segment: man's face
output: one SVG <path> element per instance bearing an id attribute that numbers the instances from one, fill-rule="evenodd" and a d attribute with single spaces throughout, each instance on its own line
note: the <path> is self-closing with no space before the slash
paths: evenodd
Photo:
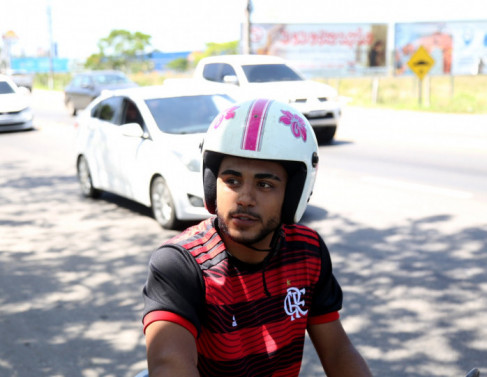
<path id="1" fill-rule="evenodd" d="M 282 206 L 284 199 L 287 180 L 287 174 L 285 170 L 279 163 L 262 160 L 256 160 L 227 156 L 222 160 L 217 179 L 217 213 L 224 238 L 228 236 L 233 241 L 257 247 L 268 247 L 274 231 L 280 224 Z"/>

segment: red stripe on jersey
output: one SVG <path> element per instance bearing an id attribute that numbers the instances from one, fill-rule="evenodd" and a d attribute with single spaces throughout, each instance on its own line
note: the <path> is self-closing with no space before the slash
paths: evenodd
<path id="1" fill-rule="evenodd" d="M 293 224 L 285 226 L 293 232 L 286 232 L 286 241 L 300 241 L 305 242 L 311 244 L 315 246 L 319 246 L 319 241 L 316 232 L 302 225 Z"/>
<path id="2" fill-rule="evenodd" d="M 165 311 L 154 311 L 149 313 L 145 316 L 143 320 L 143 324 L 144 328 L 143 329 L 144 333 L 149 325 L 157 321 L 167 321 L 175 323 L 182 326 L 192 333 L 195 338 L 197 337 L 197 330 L 195 326 L 190 322 L 184 318 L 174 313 Z"/>
<path id="3" fill-rule="evenodd" d="M 338 311 L 334 312 L 333 312 L 325 314 L 312 317 L 308 317 L 308 323 L 309 325 L 313 325 L 327 323 L 332 322 L 337 320 L 341 317 L 340 316 Z"/>
<path id="4" fill-rule="evenodd" d="M 301 361 L 299 361 L 294 364 L 287 369 L 283 370 L 279 370 L 275 372 L 272 376 L 275 377 L 293 377 L 298 376 L 301 368 Z"/>
<path id="5" fill-rule="evenodd" d="M 316 232 L 304 225 L 297 224 L 293 224 L 289 225 L 290 224 L 284 226 L 293 232 L 290 233 L 295 234 L 299 234 L 308 235 L 312 237 L 312 238 L 316 238 Z M 288 232 L 286 232 L 286 236 L 287 235 L 291 234 Z"/>
<path id="6" fill-rule="evenodd" d="M 267 297 L 263 287 L 263 277 L 261 272 L 243 276 L 239 275 L 231 276 L 225 275 L 221 276 L 217 276 L 205 274 L 204 278 L 206 282 L 207 292 L 207 303 L 213 305 L 224 305 L 229 303 L 229 301 L 233 304 L 250 301 L 248 299 L 257 300 L 262 299 Z M 299 260 L 282 266 L 278 269 L 270 268 L 264 271 L 266 282 L 266 286 L 271 295 L 285 295 L 289 286 L 298 287 L 308 286 L 315 283 L 319 278 L 321 263 L 320 259 L 316 258 L 310 259 L 298 254 Z"/>
<path id="7" fill-rule="evenodd" d="M 210 227 L 211 224 L 208 220 L 204 222 L 208 225 L 203 230 L 203 236 L 196 238 L 198 239 L 192 240 L 192 241 L 182 245 L 182 246 L 188 250 L 190 250 L 194 248 L 195 247 L 204 245 L 205 247 L 209 247 L 209 245 L 207 245 L 211 239 L 217 232 L 215 231 L 217 230 L 212 227 Z"/>
<path id="8" fill-rule="evenodd" d="M 199 264 L 202 264 L 208 260 L 212 259 L 223 251 L 225 250 L 225 246 L 222 241 L 218 246 L 218 242 L 213 246 L 217 246 L 212 249 L 210 248 L 203 248 L 199 249 L 197 255 L 194 255 L 196 260 Z M 220 240 L 219 236 L 217 240 Z"/>
<path id="9" fill-rule="evenodd" d="M 208 260 L 212 259 L 225 249 L 225 247 L 221 239 L 216 230 L 212 225 L 212 217 L 194 226 L 187 229 L 179 235 L 175 236 L 164 244 L 179 244 L 193 255 L 198 263 L 202 264 Z"/>
<path id="10" fill-rule="evenodd" d="M 249 355 L 266 354 L 271 354 L 275 352 L 303 336 L 303 332 L 306 327 L 307 322 L 305 317 L 291 321 L 289 317 L 282 321 L 275 323 L 270 323 L 265 326 L 258 326 L 228 333 L 210 333 L 209 331 L 203 330 L 198 339 L 198 352 L 209 359 L 221 361 L 243 359 Z M 245 348 L 242 348 L 242 344 L 245 344 Z M 286 327 L 286 331 L 282 330 Z"/>
<path id="11" fill-rule="evenodd" d="M 309 244 L 311 244 L 315 246 L 319 246 L 319 241 L 315 238 L 310 238 L 309 236 L 296 234 L 295 235 L 291 235 L 286 238 L 286 240 L 291 242 L 294 241 L 298 241 L 305 242 Z"/>
<path id="12" fill-rule="evenodd" d="M 212 225 L 212 218 L 210 218 L 197 225 L 198 231 L 189 232 L 186 236 L 179 240 L 181 241 L 189 239 L 189 242 L 180 242 L 181 246 L 190 252 L 195 258 L 198 263 L 202 264 L 216 256 L 226 248 L 216 230 Z M 196 235 L 199 236 L 195 239 L 189 238 Z"/>
<path id="13" fill-rule="evenodd" d="M 302 357 L 302 343 L 304 340 L 304 335 L 300 340 L 293 342 L 284 348 L 273 354 L 265 354 L 249 355 L 244 359 L 217 361 L 205 358 L 200 352 L 198 362 L 198 369 L 202 377 L 219 376 L 238 376 L 242 377 L 257 376 L 264 376 L 297 377 L 299 373 Z"/>
<path id="14" fill-rule="evenodd" d="M 211 218 L 201 222 L 198 224 L 188 228 L 179 234 L 164 242 L 163 245 L 168 244 L 178 244 L 183 241 L 187 241 L 193 237 L 198 234 L 201 235 L 201 238 L 199 237 L 196 239 L 198 243 L 203 238 L 208 239 L 206 232 L 213 234 L 217 231 L 211 226 Z"/>

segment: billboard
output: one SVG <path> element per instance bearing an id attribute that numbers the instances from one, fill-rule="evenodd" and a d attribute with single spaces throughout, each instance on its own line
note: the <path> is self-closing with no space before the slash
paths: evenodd
<path id="1" fill-rule="evenodd" d="M 387 24 L 252 24 L 251 31 L 251 53 L 275 55 L 286 59 L 295 67 L 308 76 L 351 76 L 375 73 L 385 74 L 387 70 L 386 54 L 388 29 Z"/>
<path id="2" fill-rule="evenodd" d="M 465 75 L 487 73 L 487 27 L 487 21 L 478 21 L 474 22 L 433 22 L 411 23 L 399 23 L 395 25 L 394 71 L 396 75 L 411 74 L 407 63 L 416 50 L 421 46 L 426 49 L 435 62 L 429 73 L 431 75 L 442 75 L 446 74 L 459 75 Z"/>
<path id="3" fill-rule="evenodd" d="M 19 71 L 29 73 L 45 73 L 50 72 L 51 68 L 51 62 L 52 62 L 52 68 L 53 72 L 58 72 L 62 73 L 69 72 L 69 59 L 65 58 L 53 58 L 51 60 L 47 57 L 23 57 L 19 58 L 12 58 L 10 63 L 11 69 L 15 71 Z"/>

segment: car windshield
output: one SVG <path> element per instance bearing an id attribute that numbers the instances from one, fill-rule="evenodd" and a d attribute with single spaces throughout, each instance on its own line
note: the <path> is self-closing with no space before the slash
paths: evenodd
<path id="1" fill-rule="evenodd" d="M 99 84 L 104 85 L 117 84 L 126 83 L 130 82 L 126 76 L 118 74 L 104 74 L 102 75 L 96 75 L 94 76 L 94 80 Z"/>
<path id="2" fill-rule="evenodd" d="M 242 68 L 246 76 L 249 83 L 275 82 L 276 81 L 299 81 L 303 80 L 297 73 L 288 66 L 284 64 L 260 64 L 256 65 L 243 65 Z"/>
<path id="3" fill-rule="evenodd" d="M 14 93 L 14 89 L 10 86 L 8 82 L 4 81 L 0 81 L 0 94 L 9 94 Z"/>
<path id="4" fill-rule="evenodd" d="M 230 97 L 223 95 L 197 95 L 195 96 L 188 96 L 164 98 L 149 99 L 145 101 L 151 112 L 160 130 L 166 133 L 177 134 L 200 133 L 206 132 L 210 124 L 219 112 L 230 106 L 233 102 Z"/>

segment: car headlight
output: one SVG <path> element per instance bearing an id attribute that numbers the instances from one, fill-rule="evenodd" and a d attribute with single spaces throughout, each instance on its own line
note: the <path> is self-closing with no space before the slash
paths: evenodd
<path id="1" fill-rule="evenodd" d="M 24 109 L 19 113 L 20 118 L 24 121 L 28 121 L 32 120 L 33 116 L 31 109 L 28 107 Z"/>

